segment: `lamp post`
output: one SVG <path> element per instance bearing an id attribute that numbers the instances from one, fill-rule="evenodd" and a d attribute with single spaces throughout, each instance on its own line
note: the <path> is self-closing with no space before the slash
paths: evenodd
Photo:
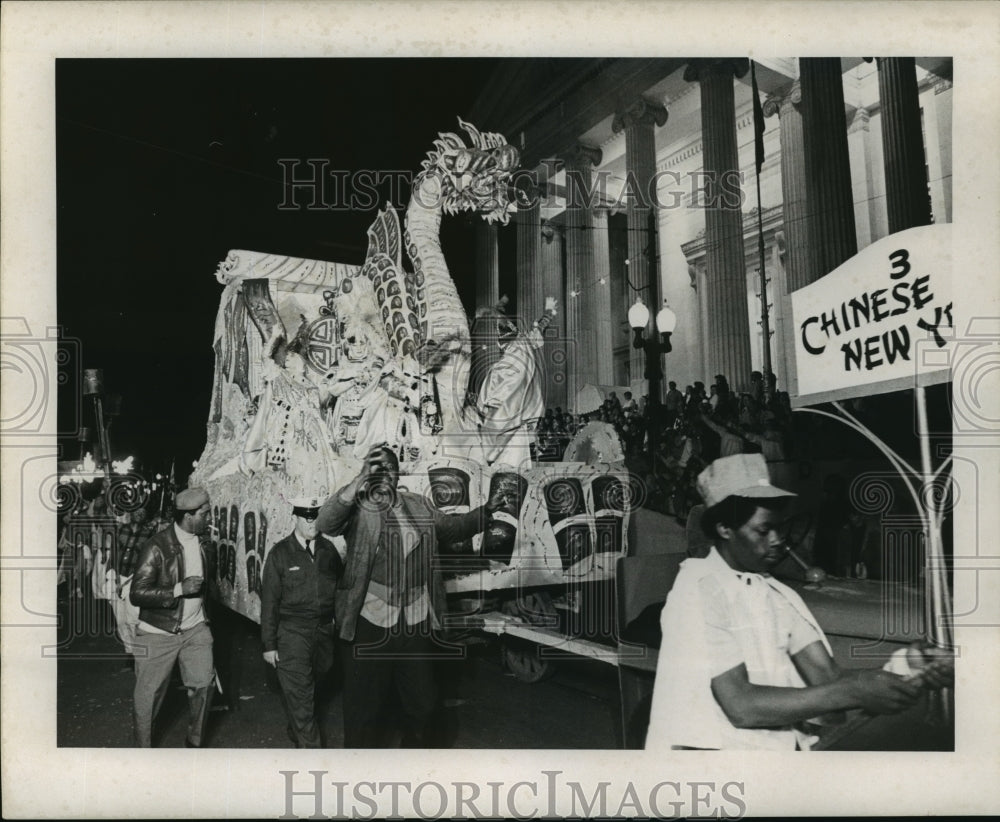
<path id="1" fill-rule="evenodd" d="M 110 477 L 111 471 L 111 463 L 110 446 L 107 428 L 105 424 L 102 396 L 104 392 L 103 373 L 102 369 L 84 369 L 84 395 L 93 397 L 99 442 L 101 450 L 101 462 L 104 469 L 105 477 Z"/>
<path id="2" fill-rule="evenodd" d="M 654 335 L 648 339 L 644 336 L 650 319 L 649 309 L 638 299 L 629 310 L 628 319 L 634 333 L 633 348 L 643 350 L 645 355 L 644 376 L 648 383 L 649 397 L 647 408 L 649 442 L 653 476 L 657 475 L 657 465 L 658 427 L 661 420 L 660 405 L 661 384 L 663 376 L 660 366 L 660 356 L 672 350 L 671 337 L 676 325 L 676 315 L 665 303 L 655 317 L 656 330 L 659 334 L 659 339 Z"/>

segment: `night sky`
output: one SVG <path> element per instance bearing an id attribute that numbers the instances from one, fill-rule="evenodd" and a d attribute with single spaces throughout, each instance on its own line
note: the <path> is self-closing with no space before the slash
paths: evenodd
<path id="1" fill-rule="evenodd" d="M 287 196 L 280 159 L 327 160 L 329 170 L 416 171 L 439 131 L 458 131 L 457 115 L 466 117 L 498 59 L 446 59 L 57 60 L 57 91 L 58 321 L 68 339 L 79 341 L 78 368 L 103 368 L 106 392 L 122 395 L 121 413 L 111 424 L 112 458 L 136 455 L 144 472 L 166 471 L 175 457 L 180 481 L 203 449 L 213 373 L 213 328 L 222 288 L 213 275 L 231 248 L 358 264 L 364 260 L 367 230 L 379 205 L 359 210 L 307 210 L 307 194 L 296 194 L 301 208 L 280 209 Z M 464 215 L 444 219 L 441 242 L 467 311 L 473 311 L 474 226 L 479 217 Z M 877 431 L 904 451 L 914 451 L 912 391 L 869 400 Z M 94 430 L 90 404 L 77 413 L 76 386 L 59 391 L 60 432 L 72 432 L 79 419 Z M 933 431 L 950 431 L 948 388 L 940 385 L 930 393 Z M 501 291 L 514 264 L 509 243 L 501 243 Z M 409 193 L 383 186 L 378 201 L 405 205 Z M 63 457 L 77 459 L 80 446 L 69 437 L 63 440 Z M 476 123 L 481 130 L 496 129 L 495 123 Z"/>
<path id="2" fill-rule="evenodd" d="M 57 61 L 58 319 L 65 335 L 80 342 L 79 367 L 104 369 L 106 392 L 122 394 L 121 414 L 111 425 L 113 456 L 137 455 L 146 471 L 165 470 L 176 456 L 179 479 L 203 449 L 213 371 L 212 336 L 221 289 L 213 273 L 232 248 L 351 263 L 362 263 L 367 245 L 365 233 L 377 210 L 279 210 L 286 195 L 279 159 L 327 159 L 330 169 L 417 170 L 438 131 L 455 131 L 498 61 L 482 59 L 61 60 Z M 457 217 L 444 220 L 442 238 L 451 269 L 471 270 L 474 217 Z M 72 428 L 74 416 L 72 391 L 60 395 L 60 431 Z M 461 295 L 470 307 L 471 281 L 456 277 Z M 78 446 L 67 440 L 63 455 L 75 459 Z M 396 206 L 405 205 L 409 189 L 395 194 Z M 384 202 L 392 192 L 383 185 L 379 198 Z"/>

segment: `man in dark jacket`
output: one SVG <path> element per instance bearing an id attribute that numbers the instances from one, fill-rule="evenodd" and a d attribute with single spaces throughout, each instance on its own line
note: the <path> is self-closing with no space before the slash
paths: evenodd
<path id="1" fill-rule="evenodd" d="M 264 566 L 261 599 L 261 630 L 265 661 L 276 668 L 288 719 L 289 736 L 299 748 L 320 748 L 322 741 L 315 714 L 315 688 L 318 681 L 332 668 L 334 651 L 334 599 L 336 586 L 343 568 L 342 561 L 334 545 L 317 531 L 316 522 L 321 500 L 315 499 L 293 499 L 294 531 L 270 549 Z"/>
<path id="2" fill-rule="evenodd" d="M 346 536 L 347 550 L 344 574 L 340 582 L 335 607 L 339 635 L 343 642 L 344 682 L 343 697 L 345 748 L 381 747 L 385 743 L 384 710 L 392 689 L 397 693 L 405 720 L 403 745 L 425 748 L 428 737 L 428 721 L 436 705 L 432 660 L 437 648 L 433 631 L 441 626 L 445 604 L 443 583 L 433 561 L 439 544 L 450 545 L 469 538 L 485 528 L 490 515 L 504 505 L 503 493 L 499 486 L 486 505 L 464 514 L 442 514 L 420 495 L 397 490 L 399 466 L 397 456 L 386 446 L 377 446 L 368 453 L 358 476 L 327 500 L 320 510 L 317 526 L 323 533 Z"/>
<path id="3" fill-rule="evenodd" d="M 182 680 L 188 690 L 190 718 L 186 743 L 187 747 L 201 747 L 210 704 L 211 688 L 214 679 L 213 640 L 204 606 L 205 580 L 212 577 L 211 559 L 198 538 L 207 531 L 211 516 L 208 493 L 204 489 L 191 488 L 176 494 L 174 524 L 154 535 L 143 547 L 137 560 L 129 600 L 140 609 L 135 652 L 136 684 L 134 694 L 134 724 L 137 746 L 150 748 L 153 723 L 165 696 L 175 662 L 179 662 Z"/>

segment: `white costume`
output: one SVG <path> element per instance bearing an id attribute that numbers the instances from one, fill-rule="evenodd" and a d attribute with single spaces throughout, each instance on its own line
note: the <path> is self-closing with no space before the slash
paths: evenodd
<path id="1" fill-rule="evenodd" d="M 534 328 L 527 334 L 518 336 L 506 346 L 501 357 L 488 373 L 481 387 L 476 406 L 481 419 L 480 429 L 483 451 L 488 463 L 502 463 L 517 468 L 530 465 L 530 446 L 537 421 L 544 413 L 545 406 L 540 374 L 537 366 L 536 351 L 542 347 L 544 340 L 538 328 Z"/>
<path id="2" fill-rule="evenodd" d="M 831 649 L 819 625 L 797 593 L 768 575 L 735 571 L 712 546 L 706 557 L 684 560 L 661 616 L 663 639 L 659 654 L 646 749 L 669 750 L 674 747 L 721 749 L 789 750 L 808 749 L 811 738 L 791 726 L 773 729 L 746 729 L 734 727 L 712 694 L 711 679 L 743 663 L 751 684 L 780 687 L 805 687 L 791 657 L 815 641 L 822 641 L 829 653 Z"/>
<path id="3" fill-rule="evenodd" d="M 241 453 L 217 470 L 209 479 L 214 480 L 238 471 L 251 476 L 271 469 L 281 477 L 282 493 L 288 498 L 329 494 L 337 487 L 337 457 L 330 443 L 326 425 L 321 415 L 319 389 L 302 374 L 303 362 L 296 354 L 288 354 L 284 368 L 268 358 L 264 363 L 266 384 L 261 396 L 257 413 L 249 430 Z"/>

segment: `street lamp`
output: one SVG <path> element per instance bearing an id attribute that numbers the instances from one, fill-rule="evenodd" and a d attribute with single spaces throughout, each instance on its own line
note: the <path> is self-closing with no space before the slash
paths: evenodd
<path id="1" fill-rule="evenodd" d="M 103 369 L 85 369 L 83 395 L 93 397 L 98 433 L 99 443 L 101 450 L 101 461 L 106 478 L 111 476 L 111 460 L 110 445 L 107 427 L 104 420 L 103 396 L 104 392 Z"/>
<path id="2" fill-rule="evenodd" d="M 661 339 L 645 339 L 645 332 L 649 323 L 650 314 L 648 308 L 638 299 L 628 311 L 628 319 L 634 333 L 633 348 L 642 350 L 646 353 L 645 378 L 659 380 L 663 378 L 659 365 L 659 355 L 672 352 L 671 336 L 676 326 L 676 314 L 667 306 L 666 301 L 656 316 L 656 328 Z M 654 395 L 651 385 L 650 390 L 651 399 Z M 659 400 L 659 392 L 654 394 Z"/>
<path id="3" fill-rule="evenodd" d="M 654 336 L 650 339 L 646 339 L 645 334 L 650 318 L 650 311 L 638 298 L 628 311 L 628 319 L 634 333 L 633 348 L 645 352 L 644 376 L 648 383 L 649 398 L 647 410 L 649 442 L 653 476 L 657 474 L 656 458 L 658 434 L 658 428 L 660 424 L 660 405 L 661 383 L 663 376 L 660 366 L 660 356 L 672 351 L 671 336 L 676 326 L 676 316 L 665 302 L 656 316 L 656 329 L 659 333 L 659 340 Z"/>

